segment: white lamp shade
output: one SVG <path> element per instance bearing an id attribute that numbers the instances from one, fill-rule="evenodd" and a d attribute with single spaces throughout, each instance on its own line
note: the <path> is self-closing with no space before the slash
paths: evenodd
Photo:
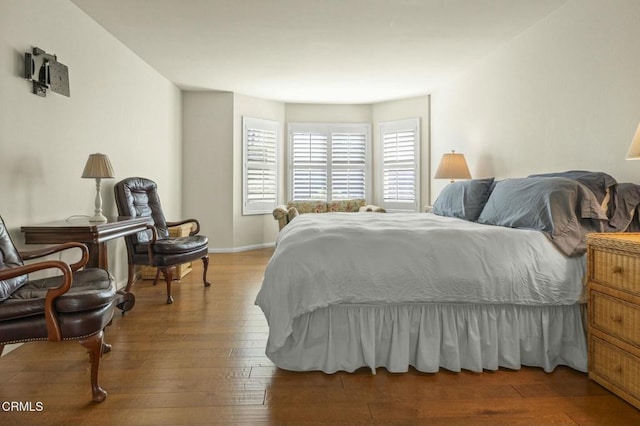
<path id="1" fill-rule="evenodd" d="M 631 144 L 627 153 L 626 159 L 631 160 L 636 160 L 640 159 L 640 124 L 639 124 L 631 143 Z"/>
<path id="2" fill-rule="evenodd" d="M 449 179 L 453 181 L 455 179 L 470 179 L 471 177 L 466 161 L 463 154 L 453 152 L 444 154 L 434 176 L 437 179 Z"/>

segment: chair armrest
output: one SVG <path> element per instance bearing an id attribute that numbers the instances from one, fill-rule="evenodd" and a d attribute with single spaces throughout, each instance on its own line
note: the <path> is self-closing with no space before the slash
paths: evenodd
<path id="1" fill-rule="evenodd" d="M 0 270 L 0 281 L 37 271 L 54 268 L 60 270 L 63 275 L 63 283 L 58 287 L 49 289 L 46 294 L 45 299 L 45 316 L 47 332 L 49 341 L 58 341 L 62 340 L 61 331 L 56 315 L 54 304 L 55 299 L 69 290 L 72 285 L 72 271 L 70 265 L 62 261 L 56 260 L 48 260 L 11 268 Z"/>
<path id="2" fill-rule="evenodd" d="M 289 221 L 288 214 L 286 206 L 282 205 L 276 207 L 273 211 L 273 215 L 274 219 L 278 221 L 279 226 L 279 230 L 281 230 Z"/>
<path id="3" fill-rule="evenodd" d="M 273 211 L 273 215 L 276 220 L 278 220 L 282 215 L 286 215 L 287 213 L 287 207 L 284 205 L 278 205 Z"/>
<path id="4" fill-rule="evenodd" d="M 19 254 L 23 260 L 33 260 L 59 252 L 74 248 L 80 249 L 82 254 L 80 260 L 75 263 L 69 264 L 72 271 L 76 271 L 82 267 L 84 267 L 88 261 L 89 257 L 89 251 L 85 244 L 77 242 L 68 242 L 36 250 L 28 251 L 20 251 Z"/>
<path id="5" fill-rule="evenodd" d="M 157 240 L 157 236 L 158 236 L 156 227 L 153 225 L 147 224 L 145 228 L 152 231 L 152 238 L 150 242 L 149 240 L 148 246 L 149 265 L 153 265 L 154 250 L 153 246 Z"/>
<path id="6" fill-rule="evenodd" d="M 192 229 L 189 235 L 191 236 L 194 235 L 198 234 L 200 230 L 200 225 L 198 220 L 196 219 L 186 219 L 184 220 L 172 222 L 166 222 L 168 228 L 169 227 L 173 227 L 189 223 L 191 223 L 195 224 L 195 227 L 192 226 Z"/>
<path id="7" fill-rule="evenodd" d="M 290 222 L 296 217 L 300 214 L 296 207 L 290 207 L 287 211 L 288 222 Z"/>

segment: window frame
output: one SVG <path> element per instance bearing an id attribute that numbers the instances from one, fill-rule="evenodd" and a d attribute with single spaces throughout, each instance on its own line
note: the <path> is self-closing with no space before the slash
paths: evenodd
<path id="1" fill-rule="evenodd" d="M 296 168 L 293 159 L 293 135 L 296 133 L 321 133 L 326 136 L 327 144 L 327 156 L 326 163 L 322 165 L 304 165 L 303 168 L 314 170 L 322 170 L 326 172 L 327 185 L 325 199 L 313 198 L 313 200 L 320 200 L 328 202 L 333 201 L 333 185 L 332 173 L 334 170 L 357 169 L 364 169 L 364 200 L 370 200 L 372 192 L 372 148 L 371 123 L 321 123 L 293 122 L 288 124 L 288 136 L 287 140 L 288 154 L 287 165 L 288 169 L 287 190 L 288 199 L 292 201 L 303 201 L 304 199 L 294 199 L 294 171 Z M 363 167 L 351 165 L 336 165 L 332 164 L 333 156 L 333 140 L 332 135 L 338 133 L 362 133 L 365 137 L 365 148 L 364 163 Z"/>
<path id="2" fill-rule="evenodd" d="M 243 181 L 242 216 L 269 214 L 276 208 L 278 201 L 279 159 L 280 123 L 271 120 L 242 116 L 242 123 L 243 155 Z M 273 199 L 254 201 L 249 200 L 248 176 L 250 170 L 269 170 L 274 172 L 274 190 Z M 255 130 L 273 133 L 273 161 L 255 162 L 251 165 L 248 157 L 249 151 L 249 141 L 248 130 Z"/>

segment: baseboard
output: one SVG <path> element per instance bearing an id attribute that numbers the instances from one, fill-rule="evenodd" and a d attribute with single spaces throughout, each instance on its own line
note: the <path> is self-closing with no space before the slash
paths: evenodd
<path id="1" fill-rule="evenodd" d="M 268 243 L 259 244 L 244 246 L 229 248 L 213 248 L 209 247 L 208 253 L 236 253 L 246 251 L 266 248 L 270 248 L 275 246 L 274 242 Z"/>

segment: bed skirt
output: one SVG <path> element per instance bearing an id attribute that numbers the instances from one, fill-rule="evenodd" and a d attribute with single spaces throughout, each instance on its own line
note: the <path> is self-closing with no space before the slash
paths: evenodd
<path id="1" fill-rule="evenodd" d="M 362 367 L 369 367 L 374 374 L 377 367 L 383 367 L 394 373 L 407 372 L 410 365 L 422 372 L 434 373 L 441 368 L 457 372 L 463 369 L 478 372 L 500 368 L 519 369 L 523 366 L 538 366 L 551 373 L 557 365 L 565 365 L 583 372 L 587 372 L 587 343 L 582 314 L 585 305 L 545 306 L 494 305 L 416 303 L 399 305 L 379 305 L 345 304 L 328 306 L 298 317 L 284 346 L 266 355 L 280 368 L 295 371 L 321 370 L 326 373 L 341 371 L 352 372 Z"/>

